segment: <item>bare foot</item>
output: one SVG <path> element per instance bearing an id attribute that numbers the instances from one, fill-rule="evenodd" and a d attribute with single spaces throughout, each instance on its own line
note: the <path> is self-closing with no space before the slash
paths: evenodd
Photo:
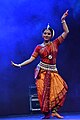
<path id="1" fill-rule="evenodd" d="M 56 117 L 60 119 L 64 118 L 64 117 L 60 115 L 56 112 L 57 113 L 52 113 L 51 115 L 52 117 Z"/>

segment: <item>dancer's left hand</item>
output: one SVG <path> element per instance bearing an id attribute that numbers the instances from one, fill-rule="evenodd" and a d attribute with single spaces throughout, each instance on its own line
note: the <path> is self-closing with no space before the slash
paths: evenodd
<path id="1" fill-rule="evenodd" d="M 65 20 L 65 19 L 68 15 L 68 11 L 70 10 L 66 10 L 66 12 L 62 15 L 61 20 Z"/>

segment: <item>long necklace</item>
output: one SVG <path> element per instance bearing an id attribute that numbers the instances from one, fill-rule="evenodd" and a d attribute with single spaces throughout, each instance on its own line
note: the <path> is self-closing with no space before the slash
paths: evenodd
<path id="1" fill-rule="evenodd" d="M 47 56 L 50 61 L 53 57 L 46 47 L 45 46 L 47 53 L 50 55 Z M 51 42 L 49 42 L 48 45 L 53 43 Z"/>

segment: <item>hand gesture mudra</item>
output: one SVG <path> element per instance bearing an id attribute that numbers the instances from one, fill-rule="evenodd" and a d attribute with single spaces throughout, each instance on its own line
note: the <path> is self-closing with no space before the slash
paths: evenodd
<path id="1" fill-rule="evenodd" d="M 16 67 L 21 67 L 21 65 L 20 64 L 16 64 L 12 61 L 11 60 L 11 64 Z"/>
<path id="2" fill-rule="evenodd" d="M 68 11 L 70 10 L 66 10 L 66 12 L 62 15 L 61 20 L 65 20 L 65 19 L 68 15 Z"/>

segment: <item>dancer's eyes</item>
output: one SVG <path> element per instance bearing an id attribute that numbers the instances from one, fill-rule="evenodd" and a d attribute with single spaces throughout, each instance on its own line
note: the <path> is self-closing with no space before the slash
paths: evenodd
<path id="1" fill-rule="evenodd" d="M 45 36 L 46 34 L 51 35 L 51 33 L 44 32 Z"/>

